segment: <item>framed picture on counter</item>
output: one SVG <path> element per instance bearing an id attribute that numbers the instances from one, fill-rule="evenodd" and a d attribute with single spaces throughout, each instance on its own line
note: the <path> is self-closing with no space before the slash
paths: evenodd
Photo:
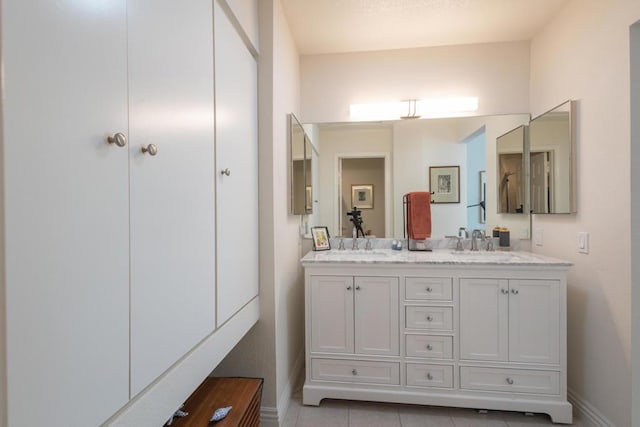
<path id="1" fill-rule="evenodd" d="M 324 226 L 319 226 L 317 227 L 312 227 L 311 232 L 313 243 L 313 250 L 316 251 L 329 250 L 331 249 L 330 245 L 328 227 Z"/>

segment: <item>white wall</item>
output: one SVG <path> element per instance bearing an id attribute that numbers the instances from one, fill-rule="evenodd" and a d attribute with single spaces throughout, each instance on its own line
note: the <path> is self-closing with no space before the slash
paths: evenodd
<path id="1" fill-rule="evenodd" d="M 301 121 L 306 122 L 339 122 L 350 121 L 349 108 L 351 104 L 398 101 L 412 99 L 464 96 L 479 96 L 479 110 L 473 115 L 482 115 L 527 112 L 529 107 L 529 42 L 524 42 L 469 45 L 354 53 L 301 56 L 302 89 Z"/>
<path id="2" fill-rule="evenodd" d="M 640 254 L 640 203 L 640 20 L 630 28 L 631 46 L 631 129 L 631 240 L 631 259 L 638 259 Z M 640 263 L 632 262 L 632 370 L 633 376 L 632 391 L 632 425 L 636 426 L 640 425 L 640 381 L 638 377 L 640 371 Z"/>
<path id="3" fill-rule="evenodd" d="M 287 114 L 292 112 L 298 116 L 300 92 L 298 55 L 287 25 L 279 0 L 259 0 L 261 50 L 259 58 L 260 141 L 259 162 L 261 219 L 259 240 L 261 259 L 261 278 L 260 289 L 261 317 L 258 323 L 219 366 L 213 374 L 218 375 L 258 376 L 265 379 L 262 402 L 262 426 L 278 425 L 278 420 L 283 418 L 288 407 L 292 384 L 303 360 L 304 338 L 303 328 L 304 324 L 303 278 L 299 260 L 302 250 L 302 243 L 298 233 L 299 217 L 288 214 L 289 185 L 288 180 L 289 139 Z M 259 242 L 242 242 L 242 244 L 256 244 Z"/>
<path id="4" fill-rule="evenodd" d="M 536 115 L 568 99 L 577 99 L 577 151 L 578 213 L 574 215 L 534 215 L 532 228 L 544 231 L 544 247 L 534 247 L 535 251 L 571 260 L 575 264 L 568 277 L 568 378 L 571 395 L 580 409 L 603 421 L 619 426 L 631 426 L 631 275 L 630 229 L 639 225 L 630 223 L 630 94 L 629 26 L 640 18 L 640 2 L 633 0 L 606 2 L 599 0 L 572 0 L 562 10 L 555 20 L 533 39 L 531 47 L 531 113 Z M 578 254 L 576 248 L 577 231 L 590 231 L 590 255 Z"/>

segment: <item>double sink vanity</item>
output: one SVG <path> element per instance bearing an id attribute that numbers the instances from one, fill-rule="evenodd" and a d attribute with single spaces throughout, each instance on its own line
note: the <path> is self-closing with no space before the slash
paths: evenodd
<path id="1" fill-rule="evenodd" d="M 545 413 L 556 423 L 572 423 L 572 406 L 567 402 L 566 335 L 566 273 L 572 263 L 527 252 L 497 251 L 457 251 L 447 248 L 424 252 L 377 248 L 370 250 L 336 250 L 309 252 L 301 261 L 305 271 L 306 376 L 303 392 L 303 404 L 318 405 L 323 398 L 344 399 Z"/>

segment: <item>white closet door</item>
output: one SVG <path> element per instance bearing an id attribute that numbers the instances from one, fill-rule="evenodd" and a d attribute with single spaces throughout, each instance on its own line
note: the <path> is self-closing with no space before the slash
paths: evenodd
<path id="1" fill-rule="evenodd" d="M 117 132 L 127 133 L 126 4 L 124 0 L 104 2 L 55 2 L 48 0 L 4 0 L 2 4 L 3 121 L 5 222 L 8 407 L 8 426 L 97 426 L 128 401 L 129 280 L 128 181 L 127 148 L 107 144 L 106 138 Z"/>
<path id="2" fill-rule="evenodd" d="M 215 34 L 216 136 L 217 185 L 216 189 L 217 205 L 218 293 L 217 324 L 221 325 L 258 293 L 258 172 L 257 149 L 257 67 L 256 62 L 219 6 L 214 2 Z"/>
<path id="3" fill-rule="evenodd" d="M 137 394 L 212 331 L 215 325 L 214 188 L 213 81 L 213 20 L 210 0 L 131 0 L 128 5 L 130 110 L 131 217 L 131 396 Z M 157 154 L 143 153 L 140 149 L 151 144 L 157 146 Z"/>

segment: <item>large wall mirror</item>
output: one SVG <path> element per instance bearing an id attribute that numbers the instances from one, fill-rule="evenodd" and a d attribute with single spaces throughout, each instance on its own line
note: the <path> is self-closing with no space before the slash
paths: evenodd
<path id="1" fill-rule="evenodd" d="M 576 202 L 575 139 L 574 125 L 575 101 L 568 101 L 533 119 L 530 124 L 529 140 L 530 144 L 530 178 L 531 212 L 535 214 L 575 213 L 577 209 Z"/>
<path id="2" fill-rule="evenodd" d="M 312 163 L 312 158 L 313 148 L 309 138 L 304 131 L 303 127 L 294 114 L 289 114 L 290 141 L 290 154 L 291 158 L 290 167 L 290 173 L 291 213 L 297 215 L 304 215 L 313 213 Z"/>
<path id="3" fill-rule="evenodd" d="M 455 203 L 432 204 L 432 238 L 440 238 L 457 233 L 458 228 L 478 229 L 493 228 L 496 224 L 510 227 L 513 237 L 529 238 L 529 215 L 502 215 L 497 212 L 496 171 L 496 139 L 511 129 L 529 123 L 530 114 L 510 114 L 491 116 L 403 120 L 373 122 L 309 124 L 314 128 L 314 142 L 323 148 L 317 164 L 318 184 L 314 189 L 320 202 L 316 207 L 314 225 L 327 225 L 332 236 L 352 236 L 352 225 L 345 213 L 355 205 L 362 211 L 364 231 L 375 237 L 402 238 L 404 233 L 402 196 L 409 191 L 429 191 L 429 167 L 458 167 L 460 189 Z"/>

